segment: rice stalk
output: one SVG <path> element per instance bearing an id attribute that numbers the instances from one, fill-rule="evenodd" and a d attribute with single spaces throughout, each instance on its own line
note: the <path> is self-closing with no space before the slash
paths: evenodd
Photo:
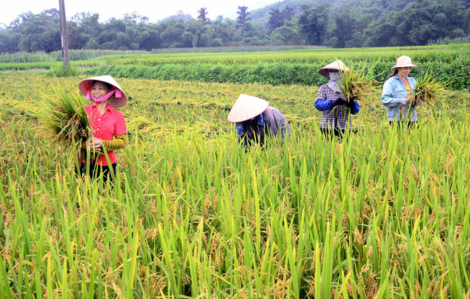
<path id="1" fill-rule="evenodd" d="M 69 149 L 76 149 L 78 144 L 81 148 L 81 156 L 84 157 L 87 151 L 80 145 L 93 137 L 93 130 L 89 122 L 85 107 L 84 99 L 77 93 L 66 92 L 59 85 L 51 86 L 53 94 L 43 94 L 44 104 L 41 108 L 37 108 L 34 112 L 34 114 L 42 125 L 42 127 L 45 132 L 45 136 L 49 137 L 53 144 L 57 144 Z M 101 152 L 93 152 L 94 156 Z"/>
<path id="2" fill-rule="evenodd" d="M 416 87 L 414 92 L 414 96 L 412 97 L 411 106 L 414 107 L 422 103 L 430 103 L 436 101 L 440 95 L 442 95 L 445 90 L 445 86 L 449 85 L 451 83 L 450 81 L 440 82 L 437 77 L 432 77 L 431 72 L 433 72 L 428 70 L 425 75 L 417 80 Z"/>
<path id="3" fill-rule="evenodd" d="M 366 64 L 365 64 L 357 69 L 353 66 L 350 67 L 348 71 L 340 72 L 341 81 L 339 82 L 339 86 L 342 93 L 346 101 L 348 102 L 356 100 L 360 100 L 363 101 L 368 92 L 370 92 L 373 83 L 379 83 L 375 78 L 381 74 L 374 74 L 374 69 L 379 61 L 374 62 L 366 72 Z"/>

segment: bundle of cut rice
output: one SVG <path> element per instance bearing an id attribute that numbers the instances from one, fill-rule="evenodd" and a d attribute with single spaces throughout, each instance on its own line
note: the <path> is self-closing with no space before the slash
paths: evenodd
<path id="1" fill-rule="evenodd" d="M 378 62 L 374 62 L 371 66 L 366 72 L 366 64 L 365 64 L 357 70 L 352 66 L 350 67 L 348 71 L 340 72 L 341 82 L 338 82 L 341 91 L 344 96 L 346 102 L 357 100 L 364 100 L 364 96 L 369 92 L 371 87 L 373 83 L 379 83 L 375 78 L 381 74 L 374 75 L 374 69 Z"/>
<path id="2" fill-rule="evenodd" d="M 59 144 L 67 148 L 75 148 L 92 137 L 92 129 L 88 120 L 83 98 L 77 94 L 68 94 L 62 90 L 59 86 L 52 86 L 53 94 L 43 96 L 44 105 L 35 112 L 36 116 L 51 139 L 54 143 Z M 86 154 L 86 149 L 82 148 L 81 155 Z"/>
<path id="3" fill-rule="evenodd" d="M 432 78 L 431 71 L 428 70 L 425 75 L 417 80 L 416 89 L 415 87 L 414 95 L 411 100 L 411 106 L 413 107 L 421 103 L 428 103 L 437 100 L 437 97 L 445 90 L 445 86 L 449 85 L 451 81 L 439 82 L 436 78 Z"/>

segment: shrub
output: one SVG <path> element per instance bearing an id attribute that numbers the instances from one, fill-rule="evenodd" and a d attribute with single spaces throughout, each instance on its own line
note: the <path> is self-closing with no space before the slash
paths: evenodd
<path id="1" fill-rule="evenodd" d="M 75 67 L 71 66 L 69 68 L 65 68 L 62 66 L 54 66 L 50 68 L 50 69 L 46 74 L 46 76 L 51 77 L 55 77 L 53 76 L 60 77 L 66 77 L 79 76 L 81 73 L 79 69 Z"/>

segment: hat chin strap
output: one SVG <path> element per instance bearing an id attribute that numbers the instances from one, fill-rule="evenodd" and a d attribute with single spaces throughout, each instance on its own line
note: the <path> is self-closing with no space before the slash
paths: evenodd
<path id="1" fill-rule="evenodd" d="M 96 103 L 100 103 L 108 100 L 114 93 L 116 98 L 121 98 L 122 96 L 122 92 L 118 89 L 114 89 L 103 96 L 98 98 L 96 98 L 91 94 L 91 90 L 88 90 L 85 100 L 92 100 Z"/>
<path id="2" fill-rule="evenodd" d="M 86 100 L 92 100 L 96 103 L 100 103 L 105 101 L 109 99 L 115 92 L 115 90 L 112 91 L 101 97 L 97 98 L 96 98 L 91 94 L 91 90 L 90 92 L 89 90 L 86 96 Z"/>

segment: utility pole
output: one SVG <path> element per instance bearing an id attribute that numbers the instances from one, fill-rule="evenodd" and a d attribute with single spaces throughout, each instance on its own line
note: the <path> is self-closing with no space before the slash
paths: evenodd
<path id="1" fill-rule="evenodd" d="M 63 64 L 64 68 L 69 68 L 69 63 L 68 44 L 66 22 L 65 8 L 64 1 L 65 0 L 59 0 L 60 23 L 61 35 L 62 54 L 63 60 Z"/>

